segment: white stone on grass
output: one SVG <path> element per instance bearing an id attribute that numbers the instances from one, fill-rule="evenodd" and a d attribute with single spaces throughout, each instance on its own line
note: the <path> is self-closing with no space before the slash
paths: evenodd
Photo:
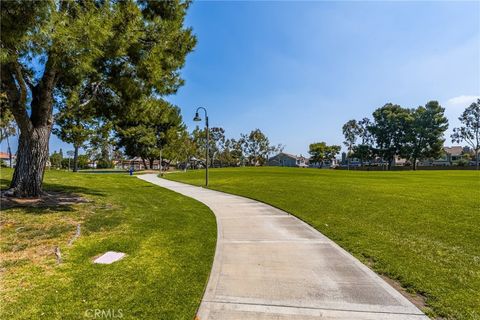
<path id="1" fill-rule="evenodd" d="M 108 251 L 96 259 L 95 258 L 94 263 L 101 264 L 110 264 L 114 262 L 118 261 L 124 258 L 125 257 L 125 253 L 120 252 Z"/>

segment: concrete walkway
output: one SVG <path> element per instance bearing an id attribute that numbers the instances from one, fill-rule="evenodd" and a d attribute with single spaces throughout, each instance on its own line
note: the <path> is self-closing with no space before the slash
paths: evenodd
<path id="1" fill-rule="evenodd" d="M 214 262 L 206 290 L 198 314 L 199 320 L 214 319 L 230 320 L 265 319 L 297 320 L 307 319 L 428 319 L 422 312 L 368 268 L 333 242 L 305 223 L 283 211 L 250 199 L 158 178 L 155 174 L 137 176 L 144 180 L 195 199 L 207 205 L 216 215 L 218 230 L 218 238 Z"/>

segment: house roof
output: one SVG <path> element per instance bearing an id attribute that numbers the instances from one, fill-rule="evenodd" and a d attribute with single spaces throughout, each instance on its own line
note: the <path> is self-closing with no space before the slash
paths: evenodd
<path id="1" fill-rule="evenodd" d="M 0 152 L 0 159 L 9 159 L 9 154 L 5 152 Z M 14 154 L 12 154 L 12 158 L 14 159 L 16 158 Z"/>
<path id="2" fill-rule="evenodd" d="M 281 155 L 283 155 L 287 157 L 292 158 L 296 160 L 302 159 L 306 160 L 308 158 L 303 157 L 302 155 L 298 156 L 293 154 L 290 154 L 285 152 L 281 152 L 271 158 L 270 159 L 277 157 Z"/>
<path id="3" fill-rule="evenodd" d="M 302 155 L 298 156 L 291 154 L 283 152 L 280 152 L 274 156 L 269 158 L 269 161 L 275 161 L 274 159 L 277 157 L 282 156 L 282 155 L 291 159 L 294 159 L 297 163 L 302 163 L 302 162 L 306 165 L 304 166 L 308 165 L 309 161 L 309 159 L 303 156 Z M 303 164 L 299 164 L 301 165 Z"/>
<path id="4" fill-rule="evenodd" d="M 444 147 L 444 151 L 447 153 L 451 155 L 461 155 L 463 151 L 463 147 L 459 146 L 453 146 L 451 147 Z"/>

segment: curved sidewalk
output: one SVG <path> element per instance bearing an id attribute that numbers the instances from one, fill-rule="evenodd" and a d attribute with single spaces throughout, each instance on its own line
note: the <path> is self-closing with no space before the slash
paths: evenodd
<path id="1" fill-rule="evenodd" d="M 137 176 L 144 180 L 195 199 L 207 205 L 216 215 L 218 230 L 218 238 L 214 261 L 207 287 L 198 312 L 198 320 L 211 319 L 234 320 L 241 319 L 280 319 L 284 320 L 321 319 L 428 319 L 421 311 L 367 267 L 326 237 L 302 221 L 283 211 L 254 200 L 159 178 L 154 174 Z"/>

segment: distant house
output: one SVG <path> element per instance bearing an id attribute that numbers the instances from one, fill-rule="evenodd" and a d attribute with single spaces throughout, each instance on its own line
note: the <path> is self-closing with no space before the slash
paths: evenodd
<path id="1" fill-rule="evenodd" d="M 142 170 L 146 169 L 144 161 L 139 157 L 135 157 L 131 159 L 124 159 L 115 161 L 114 164 L 115 168 L 127 170 L 133 167 L 134 170 Z M 153 165 L 158 165 L 158 161 Z"/>
<path id="2" fill-rule="evenodd" d="M 309 160 L 301 155 L 299 156 L 282 152 L 274 156 L 269 159 L 267 164 L 270 166 L 274 166 L 295 167 L 308 167 L 308 162 Z"/>
<path id="3" fill-rule="evenodd" d="M 333 159 L 327 160 L 326 160 L 322 163 L 314 163 L 310 162 L 309 165 L 309 167 L 314 168 L 333 168 L 338 167 L 341 162 L 341 160 L 334 158 Z"/>
<path id="4" fill-rule="evenodd" d="M 408 162 L 409 164 L 408 160 L 399 156 L 395 156 L 393 160 L 393 164 L 391 165 L 396 166 L 405 166 Z"/>
<path id="5" fill-rule="evenodd" d="M 464 148 L 460 146 L 455 146 L 451 147 L 444 147 L 444 151 L 446 155 L 448 161 L 452 164 L 462 159 L 463 159 L 464 155 L 463 154 Z"/>
<path id="6" fill-rule="evenodd" d="M 439 158 L 435 159 L 430 159 L 419 162 L 418 166 L 450 166 L 454 164 L 460 160 L 464 158 L 464 148 L 460 146 L 454 146 L 450 147 L 443 147 L 443 154 Z"/>
<path id="7" fill-rule="evenodd" d="M 0 162 L 3 161 L 5 165 L 10 166 L 10 157 L 9 153 L 5 152 L 0 152 Z M 12 167 L 15 166 L 15 162 L 16 158 L 15 154 L 12 154 Z"/>
<path id="8" fill-rule="evenodd" d="M 113 161 L 115 169 L 122 169 L 127 170 L 133 167 L 135 171 L 136 170 L 143 170 L 147 169 L 154 170 L 159 170 L 159 159 L 154 160 L 151 168 L 149 168 L 150 163 L 148 160 L 142 161 L 144 160 L 140 157 L 135 157 L 131 159 L 115 160 Z M 170 165 L 170 160 L 166 159 L 162 159 L 163 170 L 164 169 Z M 144 167 L 146 163 L 147 167 Z"/>
<path id="9" fill-rule="evenodd" d="M 341 166 L 345 167 L 349 165 L 351 167 L 357 167 L 361 166 L 362 162 L 359 158 L 352 157 L 348 158 L 346 152 L 342 152 L 341 157 L 341 159 L 339 163 Z M 363 165 L 368 164 L 368 161 L 364 161 Z"/>

